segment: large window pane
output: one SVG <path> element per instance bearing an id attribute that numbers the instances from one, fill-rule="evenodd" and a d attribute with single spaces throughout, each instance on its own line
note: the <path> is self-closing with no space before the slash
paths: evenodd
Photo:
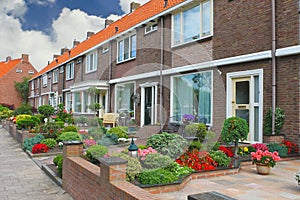
<path id="1" fill-rule="evenodd" d="M 200 28 L 200 6 L 197 6 L 189 10 L 183 12 L 183 28 L 184 42 L 188 42 L 198 38 L 201 36 L 199 36 Z"/>
<path id="2" fill-rule="evenodd" d="M 131 37 L 131 56 L 130 54 L 131 58 L 135 58 L 136 56 L 136 35 L 135 35 Z"/>
<path id="3" fill-rule="evenodd" d="M 74 95 L 74 111 L 77 112 L 81 112 L 81 93 L 79 92 L 75 92 Z"/>
<path id="4" fill-rule="evenodd" d="M 129 38 L 125 38 L 124 41 L 124 60 L 127 60 L 129 57 Z"/>
<path id="5" fill-rule="evenodd" d="M 210 1 L 209 1 L 202 3 L 202 33 L 203 35 L 207 35 L 211 34 L 211 6 Z"/>
<path id="6" fill-rule="evenodd" d="M 84 112 L 87 113 L 88 113 L 89 109 L 88 111 L 89 107 L 88 109 L 89 103 L 89 97 L 87 92 L 83 92 L 83 99 L 84 105 L 83 109 L 84 107 Z"/>
<path id="7" fill-rule="evenodd" d="M 187 114 L 191 114 L 195 116 L 197 121 L 203 123 L 211 123 L 211 72 L 204 72 L 202 73 L 198 73 L 175 77 L 173 79 L 173 116 L 171 117 L 175 118 L 180 119 L 182 115 Z"/>
<path id="8" fill-rule="evenodd" d="M 134 91 L 134 83 L 128 83 L 126 84 L 121 84 L 116 86 L 117 88 L 116 100 L 117 104 L 117 112 L 123 111 L 127 111 L 130 112 L 134 110 L 134 97 L 133 99 Z"/>
<path id="9" fill-rule="evenodd" d="M 123 40 L 119 42 L 118 47 L 118 53 L 119 53 L 118 57 L 118 61 L 122 61 L 123 60 L 124 46 L 124 41 Z"/>
<path id="10" fill-rule="evenodd" d="M 174 36 L 173 41 L 174 39 L 173 43 L 176 44 L 180 44 L 180 42 L 181 38 L 180 40 L 181 26 L 180 28 L 181 24 L 180 19 L 181 15 L 179 14 L 175 15 L 174 14 L 173 23 L 174 25 L 173 26 L 174 32 L 173 33 L 174 35 L 173 38 Z"/>

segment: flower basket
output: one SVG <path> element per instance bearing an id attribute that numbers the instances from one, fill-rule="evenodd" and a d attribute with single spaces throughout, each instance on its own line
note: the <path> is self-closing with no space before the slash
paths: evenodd
<path id="1" fill-rule="evenodd" d="M 268 175 L 270 173 L 271 169 L 271 167 L 266 165 L 259 164 L 257 163 L 256 165 L 257 173 L 263 175 Z"/>

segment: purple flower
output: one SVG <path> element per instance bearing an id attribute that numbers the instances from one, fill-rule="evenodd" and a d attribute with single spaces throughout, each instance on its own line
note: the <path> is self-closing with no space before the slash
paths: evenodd
<path id="1" fill-rule="evenodd" d="M 194 121 L 195 118 L 194 115 L 190 114 L 184 114 L 183 117 L 186 121 Z"/>

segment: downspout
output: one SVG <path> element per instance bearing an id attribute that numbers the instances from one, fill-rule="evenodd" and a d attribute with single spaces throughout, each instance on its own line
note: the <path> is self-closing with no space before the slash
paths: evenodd
<path id="1" fill-rule="evenodd" d="M 164 24 L 163 16 L 159 19 L 161 19 L 161 35 L 160 33 L 161 41 L 161 53 L 160 70 L 160 129 L 162 130 L 164 125 L 163 122 L 164 122 L 163 115 L 164 114 L 163 111 L 163 77 L 162 73 L 163 69 L 164 53 Z"/>
<path id="2" fill-rule="evenodd" d="M 275 8 L 276 4 L 275 0 L 272 0 L 272 51 L 271 49 L 272 53 L 272 135 L 275 135 L 275 120 L 276 102 L 276 54 L 275 56 L 276 50 L 276 10 Z"/>
<path id="3" fill-rule="evenodd" d="M 110 41 L 109 43 L 109 66 L 108 66 L 109 68 L 108 83 L 107 102 L 105 99 L 107 106 L 106 104 L 106 108 L 107 112 L 110 112 L 111 108 L 111 94 L 110 96 L 111 91 L 110 86 L 111 88 L 109 81 L 110 83 L 111 78 L 112 64 L 112 46 Z"/>

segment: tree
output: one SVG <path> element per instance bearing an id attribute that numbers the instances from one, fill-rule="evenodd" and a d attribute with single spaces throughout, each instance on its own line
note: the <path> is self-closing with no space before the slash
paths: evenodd
<path id="1" fill-rule="evenodd" d="M 18 82 L 14 81 L 15 87 L 18 92 L 19 92 L 19 96 L 21 97 L 22 101 L 22 103 L 28 103 L 29 89 L 29 78 L 27 77 L 23 77 L 23 81 L 22 82 Z"/>

